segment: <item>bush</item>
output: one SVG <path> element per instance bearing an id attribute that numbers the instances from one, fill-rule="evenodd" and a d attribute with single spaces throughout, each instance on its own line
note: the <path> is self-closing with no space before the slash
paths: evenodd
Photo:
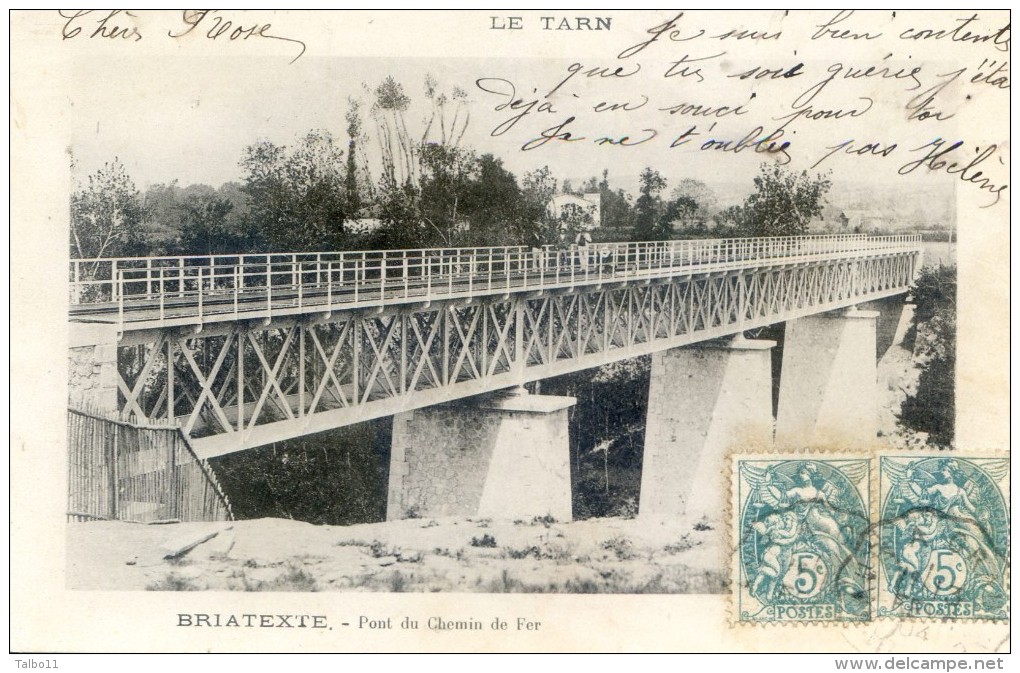
<path id="1" fill-rule="evenodd" d="M 175 573 L 171 572 L 163 578 L 154 582 L 147 584 L 145 588 L 148 591 L 198 591 L 204 589 L 188 579 Z"/>
<path id="2" fill-rule="evenodd" d="M 485 534 L 480 538 L 472 537 L 470 544 L 474 547 L 493 548 L 497 546 L 495 538 L 489 534 Z"/>
<path id="3" fill-rule="evenodd" d="M 921 367 L 916 392 L 906 397 L 901 406 L 899 420 L 907 428 L 928 434 L 928 443 L 940 447 L 950 447 L 954 441 L 955 429 L 956 283 L 956 267 L 942 265 L 923 269 L 911 290 L 911 296 L 916 305 L 911 331 L 914 341 L 914 354 Z"/>
<path id="4" fill-rule="evenodd" d="M 542 559 L 542 551 L 536 546 L 531 546 L 520 549 L 506 548 L 505 553 L 506 557 L 517 560 L 524 559 L 532 556 L 537 559 Z"/>
<path id="5" fill-rule="evenodd" d="M 378 540 L 374 540 L 369 546 L 369 553 L 374 558 L 381 558 L 391 556 L 399 556 L 400 552 L 400 547 L 388 546 Z"/>
<path id="6" fill-rule="evenodd" d="M 304 521 L 315 524 L 344 525 L 385 520 L 390 436 L 386 419 L 359 424 L 214 458 L 210 464 L 231 502 L 235 517 L 239 519 L 271 517 Z"/>
<path id="7" fill-rule="evenodd" d="M 627 560 L 635 558 L 632 542 L 627 538 L 621 535 L 615 537 L 604 541 L 601 545 L 602 549 L 613 552 L 618 560 Z"/>

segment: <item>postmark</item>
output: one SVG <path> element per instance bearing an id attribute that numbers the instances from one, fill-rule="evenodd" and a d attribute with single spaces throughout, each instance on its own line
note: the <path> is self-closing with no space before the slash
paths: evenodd
<path id="1" fill-rule="evenodd" d="M 1008 561 L 1009 527 L 1007 499 L 1003 489 L 1008 488 L 1009 462 L 1007 458 L 967 458 L 955 456 L 885 456 L 880 459 L 878 573 L 878 616 L 954 620 L 1008 619 Z"/>
<path id="2" fill-rule="evenodd" d="M 741 623 L 821 622 L 867 622 L 872 616 L 870 493 L 871 460 L 848 456 L 808 456 L 796 455 L 734 457 L 734 531 L 735 535 L 734 582 L 737 621 Z"/>

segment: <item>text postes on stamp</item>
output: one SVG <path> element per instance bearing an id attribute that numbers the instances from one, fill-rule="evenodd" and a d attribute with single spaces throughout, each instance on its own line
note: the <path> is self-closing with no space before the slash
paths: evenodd
<path id="1" fill-rule="evenodd" d="M 870 620 L 872 607 L 869 569 L 870 547 L 870 460 L 845 458 L 807 459 L 803 456 L 735 458 L 737 486 L 734 492 L 739 506 L 734 507 L 737 550 L 734 573 L 738 621 L 752 623 L 785 622 L 857 622 Z"/>
<path id="2" fill-rule="evenodd" d="M 1008 510 L 1001 485 L 1008 483 L 1009 462 L 1006 458 L 987 459 L 952 457 L 897 456 L 880 458 L 880 491 L 878 616 L 946 619 L 1006 619 L 1008 602 L 1006 579 L 1009 541 Z"/>

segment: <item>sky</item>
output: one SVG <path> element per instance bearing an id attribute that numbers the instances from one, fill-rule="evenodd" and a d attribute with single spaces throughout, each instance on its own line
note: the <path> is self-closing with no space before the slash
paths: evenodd
<path id="1" fill-rule="evenodd" d="M 116 155 L 126 164 L 139 186 L 176 180 L 183 184 L 196 182 L 214 185 L 241 177 L 237 164 L 245 147 L 260 138 L 287 145 L 311 129 L 325 129 L 345 139 L 345 115 L 351 95 L 368 104 L 373 89 L 389 75 L 401 83 L 413 102 L 406 119 L 413 134 L 423 128 L 428 109 L 423 92 L 426 75 L 431 73 L 445 91 L 459 85 L 469 93 L 471 118 L 462 144 L 499 156 L 516 175 L 548 164 L 560 179 L 600 175 L 605 168 L 627 188 L 636 187 L 638 173 L 650 163 L 678 178 L 703 174 L 703 169 L 669 162 L 667 156 L 593 145 L 545 147 L 523 153 L 520 146 L 570 115 L 545 113 L 533 123 L 527 117 L 502 136 L 492 137 L 493 129 L 515 113 L 500 114 L 492 108 L 507 101 L 502 97 L 483 92 L 473 83 L 481 77 L 516 80 L 519 95 L 528 94 L 525 82 L 551 82 L 572 63 L 543 60 L 538 63 L 452 59 L 312 59 L 281 69 L 278 59 L 219 61 L 217 71 L 197 71 L 194 77 L 169 79 L 158 61 L 135 62 L 112 78 L 83 76 L 90 84 L 75 93 L 73 148 L 81 169 L 86 173 Z M 366 124 L 371 149 L 375 148 L 374 128 Z M 757 162 L 748 162 L 747 178 L 757 170 Z"/>
<path id="2" fill-rule="evenodd" d="M 643 70 L 630 78 L 606 77 L 601 63 L 545 58 L 350 58 L 305 56 L 289 66 L 279 56 L 223 57 L 212 60 L 184 53 L 171 59 L 84 57 L 74 63 L 75 77 L 66 94 L 71 107 L 71 148 L 82 177 L 117 156 L 140 188 L 171 181 L 217 185 L 242 178 L 238 163 L 246 146 L 262 138 L 286 146 L 311 129 L 326 129 L 343 140 L 349 96 L 369 104 L 372 90 L 389 75 L 401 83 L 413 102 L 405 117 L 413 135 L 420 133 L 428 110 L 423 92 L 427 74 L 432 74 L 445 92 L 458 85 L 468 93 L 470 117 L 463 145 L 498 156 L 518 176 L 547 164 L 561 182 L 567 177 L 575 183 L 608 169 L 611 185 L 636 193 L 640 171 L 648 165 L 663 173 L 671 186 L 685 177 L 748 192 L 761 163 L 771 158 L 747 148 L 738 153 L 699 149 L 705 139 L 727 140 L 732 144 L 762 124 L 761 138 L 783 122 L 775 120 L 787 102 L 824 74 L 820 66 L 798 81 L 763 83 L 662 77 L 662 59 L 642 62 Z M 829 151 L 825 147 L 848 140 L 846 123 L 799 119 L 783 131 L 791 142 L 791 168 L 808 169 Z M 896 162 L 875 160 L 873 171 L 858 158 L 836 154 L 812 170 L 833 170 L 834 182 L 931 183 L 920 171 L 906 179 L 895 175 Z M 714 107 L 744 105 L 751 114 L 697 119 L 661 109 L 685 103 Z M 571 141 L 552 140 L 525 152 L 521 147 L 573 116 L 575 120 L 561 130 L 574 132 Z M 536 101 L 529 112 L 502 134 L 497 131 L 524 107 L 512 112 L 507 105 L 515 99 L 520 107 Z M 634 112 L 595 112 L 598 103 L 636 105 L 648 100 Z M 643 139 L 654 133 L 654 139 L 627 148 L 596 139 Z M 701 136 L 677 148 L 670 145 L 693 125 Z M 882 109 L 864 129 L 882 132 Z M 366 123 L 372 160 L 376 141 L 371 123 Z M 938 182 L 954 187 L 944 174 Z M 726 63 L 721 68 L 745 67 Z"/>

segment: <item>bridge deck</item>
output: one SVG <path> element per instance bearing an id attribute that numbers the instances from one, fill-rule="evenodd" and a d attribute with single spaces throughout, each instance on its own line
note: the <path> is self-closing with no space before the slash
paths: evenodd
<path id="1" fill-rule="evenodd" d="M 204 458 L 475 395 L 640 355 L 696 343 L 906 292 L 920 264 L 920 237 L 834 236 L 609 244 L 571 250 L 498 248 L 72 261 L 71 321 L 112 323 L 118 327 L 116 387 L 119 410 L 127 416 L 178 424 Z"/>
<path id="2" fill-rule="evenodd" d="M 520 247 L 189 257 L 72 260 L 70 317 L 72 321 L 115 323 L 124 331 L 369 308 L 378 309 L 397 305 L 626 282 L 838 259 L 847 259 L 919 251 L 919 236 L 868 237 L 863 235 L 801 237 L 724 239 L 602 244 L 564 250 L 547 247 L 535 249 Z"/>

